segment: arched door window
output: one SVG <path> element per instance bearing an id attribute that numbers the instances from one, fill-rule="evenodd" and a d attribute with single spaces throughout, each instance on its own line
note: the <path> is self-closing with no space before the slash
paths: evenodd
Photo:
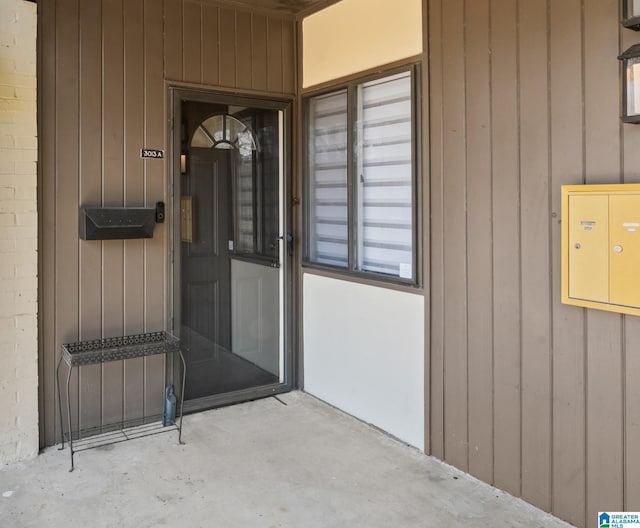
<path id="1" fill-rule="evenodd" d="M 191 147 L 223 149 L 227 150 L 236 149 L 242 157 L 250 157 L 257 148 L 256 141 L 253 133 L 247 125 L 235 117 L 228 114 L 218 114 L 210 117 L 200 124 L 193 134 L 190 145 Z"/>

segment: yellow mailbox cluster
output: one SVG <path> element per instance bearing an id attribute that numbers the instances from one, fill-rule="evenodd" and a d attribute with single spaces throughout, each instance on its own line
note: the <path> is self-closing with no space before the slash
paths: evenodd
<path id="1" fill-rule="evenodd" d="M 640 316 L 640 184 L 613 184 L 609 185 L 574 185 L 562 187 L 562 303 Z"/>

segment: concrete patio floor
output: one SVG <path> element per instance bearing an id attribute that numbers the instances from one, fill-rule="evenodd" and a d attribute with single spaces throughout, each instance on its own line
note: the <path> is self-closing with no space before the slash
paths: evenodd
<path id="1" fill-rule="evenodd" d="M 214 410 L 185 417 L 183 438 L 187 445 L 177 446 L 177 433 L 169 433 L 77 453 L 75 472 L 68 472 L 69 454 L 50 447 L 34 461 L 0 468 L 0 526 L 8 528 L 35 527 L 132 527 L 139 528 L 165 526 L 238 528 L 393 527 L 464 527 L 565 528 L 570 525 L 433 459 L 303 393 L 295 392 L 281 396 Z"/>

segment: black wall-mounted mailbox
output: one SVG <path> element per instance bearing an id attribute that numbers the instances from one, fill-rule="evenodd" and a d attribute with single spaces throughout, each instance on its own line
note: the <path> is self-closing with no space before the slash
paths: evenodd
<path id="1" fill-rule="evenodd" d="M 112 207 L 95 207 L 81 206 L 79 213 L 79 237 L 84 240 L 113 240 L 147 238 L 152 238 L 156 217 L 156 208 Z"/>

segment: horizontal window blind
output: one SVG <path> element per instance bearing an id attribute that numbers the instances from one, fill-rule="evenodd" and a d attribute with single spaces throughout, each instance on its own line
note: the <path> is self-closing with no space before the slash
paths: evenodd
<path id="1" fill-rule="evenodd" d="M 236 205 L 236 244 L 235 251 L 241 253 L 253 253 L 256 251 L 254 233 L 255 222 L 254 213 L 254 170 L 253 155 L 248 157 L 237 157 L 239 158 L 236 164 L 237 186 L 235 195 L 237 200 Z"/>
<path id="2" fill-rule="evenodd" d="M 413 223 L 412 104 L 412 86 L 410 72 L 405 73 L 370 82 L 358 86 L 357 97 L 356 150 L 357 174 L 357 269 L 382 273 L 404 278 L 413 278 Z"/>
<path id="3" fill-rule="evenodd" d="M 343 267 L 348 267 L 348 153 L 347 149 L 348 103 L 347 90 L 328 95 L 315 97 L 309 101 L 308 150 L 308 183 L 309 259 L 313 262 Z"/>
<path id="4" fill-rule="evenodd" d="M 305 205 L 306 231 L 305 260 L 310 263 L 340 267 L 352 272 L 369 273 L 395 280 L 417 282 L 416 257 L 416 180 L 415 139 L 416 109 L 414 98 L 415 67 L 401 72 L 370 80 L 351 83 L 331 93 L 308 97 L 306 101 L 307 140 L 306 144 Z"/>

